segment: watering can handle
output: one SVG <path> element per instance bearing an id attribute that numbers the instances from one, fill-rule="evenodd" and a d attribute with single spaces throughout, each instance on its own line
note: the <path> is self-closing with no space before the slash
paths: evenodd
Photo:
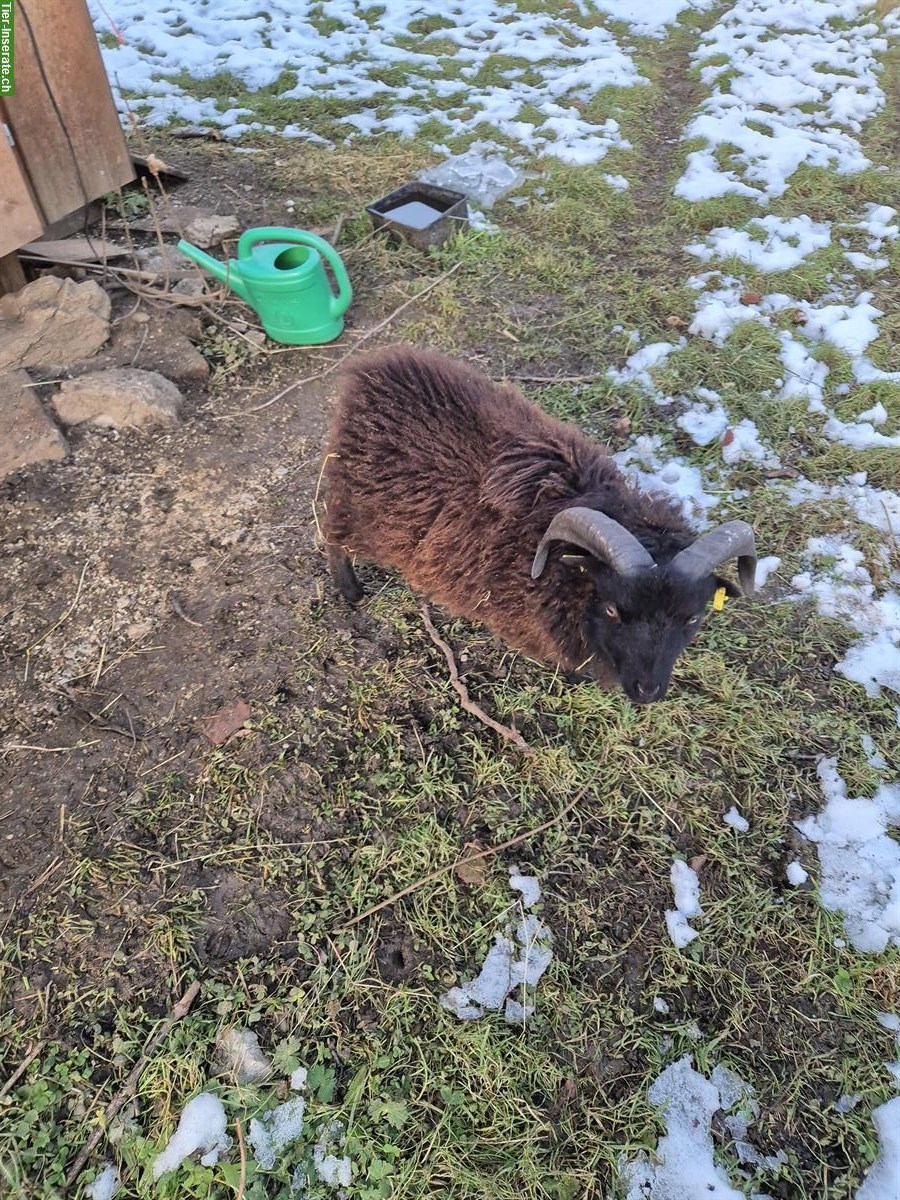
<path id="1" fill-rule="evenodd" d="M 264 241 L 285 241 L 297 244 L 307 245 L 319 252 L 331 266 L 338 288 L 338 294 L 332 297 L 331 306 L 331 316 L 340 317 L 346 310 L 352 300 L 352 287 L 345 267 L 336 250 L 326 241 L 317 235 L 305 231 L 283 227 L 262 227 L 248 230 L 239 238 L 237 251 L 239 260 L 248 256 L 254 244 Z"/>

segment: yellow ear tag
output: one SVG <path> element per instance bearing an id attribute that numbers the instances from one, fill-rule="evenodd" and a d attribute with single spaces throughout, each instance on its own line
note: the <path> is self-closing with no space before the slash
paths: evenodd
<path id="1" fill-rule="evenodd" d="M 724 608 L 727 595 L 727 591 L 724 587 L 720 587 L 715 592 L 712 605 L 714 611 L 721 612 Z"/>

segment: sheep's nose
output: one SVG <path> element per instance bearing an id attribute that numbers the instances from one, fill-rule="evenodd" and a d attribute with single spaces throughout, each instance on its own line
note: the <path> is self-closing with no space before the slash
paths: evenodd
<path id="1" fill-rule="evenodd" d="M 647 703 L 654 701 L 660 696 L 661 690 L 661 685 L 647 685 L 640 683 L 636 683 L 635 688 L 637 698 L 642 702 Z"/>

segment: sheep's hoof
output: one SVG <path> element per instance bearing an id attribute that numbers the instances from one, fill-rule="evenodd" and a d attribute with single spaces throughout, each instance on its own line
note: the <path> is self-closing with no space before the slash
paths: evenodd
<path id="1" fill-rule="evenodd" d="M 336 588 L 347 604 L 353 607 L 359 605 L 365 594 L 364 589 L 355 572 L 349 555 L 339 546 L 329 545 L 326 552 L 329 570 Z"/>

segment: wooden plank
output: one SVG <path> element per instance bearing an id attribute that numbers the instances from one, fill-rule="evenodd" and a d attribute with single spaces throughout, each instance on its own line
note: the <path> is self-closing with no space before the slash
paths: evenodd
<path id="1" fill-rule="evenodd" d="M 85 0 L 18 0 L 16 7 L 16 91 L 4 101 L 17 149 L 45 224 L 51 224 L 102 195 L 117 189 L 134 178 L 134 170 L 122 131 Z"/>
<path id="2" fill-rule="evenodd" d="M 0 296 L 19 290 L 26 282 L 24 271 L 16 253 L 11 253 L 0 257 Z"/>
<path id="3" fill-rule="evenodd" d="M 41 234 L 43 227 L 42 221 L 15 153 L 7 138 L 4 126 L 4 106 L 0 102 L 0 258 L 5 256 Z"/>

